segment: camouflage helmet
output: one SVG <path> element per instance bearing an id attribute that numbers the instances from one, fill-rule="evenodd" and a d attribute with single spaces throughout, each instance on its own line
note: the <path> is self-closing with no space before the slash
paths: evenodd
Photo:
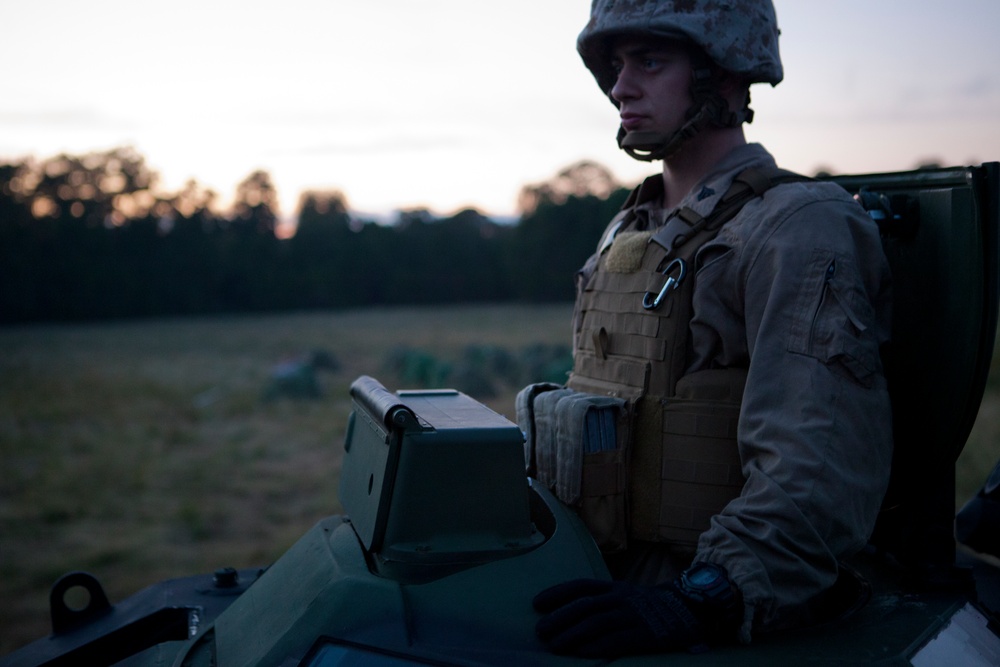
<path id="1" fill-rule="evenodd" d="M 784 77 L 778 46 L 778 30 L 775 11 L 771 0 L 592 0 L 591 19 L 578 37 L 577 49 L 604 93 L 609 93 L 617 78 L 609 56 L 609 38 L 620 34 L 645 34 L 689 41 L 701 48 L 710 59 L 723 69 L 744 77 L 750 83 L 765 82 L 776 86 Z"/>

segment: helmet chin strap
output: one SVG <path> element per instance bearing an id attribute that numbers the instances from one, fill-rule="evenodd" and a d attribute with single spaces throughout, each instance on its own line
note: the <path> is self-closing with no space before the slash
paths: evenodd
<path id="1" fill-rule="evenodd" d="M 651 132 L 627 132 L 623 127 L 619 127 L 618 140 L 619 147 L 633 158 L 642 161 L 649 161 L 662 160 L 670 157 L 677 153 L 684 143 L 694 136 L 709 123 L 709 111 L 703 104 L 684 125 L 671 134 Z"/>
<path id="2" fill-rule="evenodd" d="M 693 74 L 691 90 L 694 103 L 686 114 L 687 119 L 683 125 L 671 134 L 652 132 L 629 132 L 620 126 L 617 138 L 619 147 L 633 158 L 642 161 L 662 160 L 673 156 L 690 139 L 707 126 L 724 127 L 738 127 L 742 124 L 752 122 L 753 110 L 749 107 L 750 95 L 748 90 L 744 108 L 736 112 L 731 111 L 727 102 L 716 89 L 711 70 L 707 68 L 698 68 Z"/>

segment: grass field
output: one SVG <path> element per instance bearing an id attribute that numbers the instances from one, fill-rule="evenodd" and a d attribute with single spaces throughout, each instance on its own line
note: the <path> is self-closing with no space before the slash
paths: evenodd
<path id="1" fill-rule="evenodd" d="M 401 378 L 386 366 L 401 343 L 438 360 L 456 360 L 470 344 L 516 351 L 538 343 L 557 344 L 569 342 L 569 305 L 542 307 L 505 306 L 426 309 L 377 309 L 347 312 L 54 326 L 0 328 L 0 589 L 0 655 L 48 633 L 48 588 L 62 573 L 80 568 L 101 578 L 113 603 L 158 580 L 232 567 L 250 567 L 270 563 L 320 518 L 338 512 L 337 489 L 343 431 L 350 408 L 349 385 L 360 374 L 373 375 L 393 390 L 401 387 Z M 327 350 L 339 363 L 339 369 L 320 375 L 325 396 L 314 400 L 261 400 L 272 368 L 277 362 L 315 350 Z M 978 488 L 1000 455 L 1000 386 L 991 385 L 973 436 L 959 462 L 959 497 L 965 498 Z M 514 386 L 508 384 L 485 403 L 513 419 Z"/>

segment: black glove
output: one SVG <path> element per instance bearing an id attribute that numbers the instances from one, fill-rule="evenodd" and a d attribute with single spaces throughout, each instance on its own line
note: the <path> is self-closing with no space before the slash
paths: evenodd
<path id="1" fill-rule="evenodd" d="M 705 646 L 721 624 L 732 629 L 738 605 L 735 593 L 721 568 L 709 566 L 718 571 L 719 581 L 726 586 L 715 585 L 722 592 L 717 599 L 709 599 L 698 590 L 687 591 L 691 581 L 684 575 L 674 583 L 653 587 L 643 587 L 628 583 L 602 580 L 580 579 L 560 584 L 539 593 L 532 601 L 535 609 L 545 615 L 536 623 L 536 633 L 552 652 L 591 658 L 614 658 L 626 655 L 663 652 L 682 649 L 696 650 Z M 685 573 L 702 570 L 707 566 L 695 566 Z"/>

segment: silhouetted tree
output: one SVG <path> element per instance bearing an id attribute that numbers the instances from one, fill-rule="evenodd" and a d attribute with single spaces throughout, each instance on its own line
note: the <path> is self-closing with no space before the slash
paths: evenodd
<path id="1" fill-rule="evenodd" d="M 523 211 L 519 224 L 512 232 L 508 255 L 508 274 L 512 277 L 514 296 L 534 301 L 555 301 L 572 299 L 574 291 L 573 276 L 595 249 L 601 233 L 627 197 L 628 190 L 617 183 L 606 168 L 585 160 L 563 169 L 552 179 L 543 183 L 524 186 L 518 200 Z"/>
<path id="2" fill-rule="evenodd" d="M 0 165 L 0 322 L 173 315 L 293 308 L 326 308 L 382 304 L 571 299 L 574 275 L 625 195 L 606 169 L 588 161 L 569 166 L 547 182 L 526 186 L 522 193 L 523 216 L 517 225 L 499 225 L 473 208 L 442 218 L 423 208 L 398 211 L 392 224 L 379 224 L 352 216 L 346 196 L 338 191 L 304 193 L 298 205 L 296 234 L 286 239 L 275 236 L 279 214 L 276 189 L 267 171 L 253 171 L 238 185 L 233 209 L 226 214 L 215 209 L 217 194 L 192 180 L 174 194 L 157 190 L 158 177 L 135 150 L 127 147 L 78 156 L 66 155 Z"/>
<path id="3" fill-rule="evenodd" d="M 355 234 L 351 229 L 352 222 L 346 197 L 339 191 L 311 191 L 302 194 L 299 205 L 295 233 L 286 243 L 287 251 L 284 257 L 286 264 L 288 299 L 301 307 L 335 307 L 353 303 L 346 287 L 351 284 L 350 275 L 356 260 L 354 255 Z"/>
<path id="4" fill-rule="evenodd" d="M 552 178 L 541 183 L 527 185 L 522 188 L 518 198 L 518 207 L 523 217 L 530 215 L 542 204 L 562 205 L 571 197 L 581 198 L 589 196 L 605 200 L 621 187 L 607 168 L 592 161 L 584 160 L 573 164 L 561 170 Z"/>
<path id="5" fill-rule="evenodd" d="M 496 224 L 474 209 L 465 209 L 448 218 L 436 218 L 422 209 L 399 216 L 400 221 L 394 228 L 401 241 L 397 243 L 391 270 L 395 276 L 389 293 L 395 301 L 419 303 L 490 301 L 507 298 L 509 294 L 508 282 L 502 272 L 503 264 L 498 243 L 493 240 L 496 236 Z"/>
<path id="6" fill-rule="evenodd" d="M 268 172 L 261 170 L 255 170 L 240 183 L 237 187 L 234 209 L 234 226 L 238 228 L 245 228 L 258 233 L 274 235 L 279 213 L 277 191 Z"/>

